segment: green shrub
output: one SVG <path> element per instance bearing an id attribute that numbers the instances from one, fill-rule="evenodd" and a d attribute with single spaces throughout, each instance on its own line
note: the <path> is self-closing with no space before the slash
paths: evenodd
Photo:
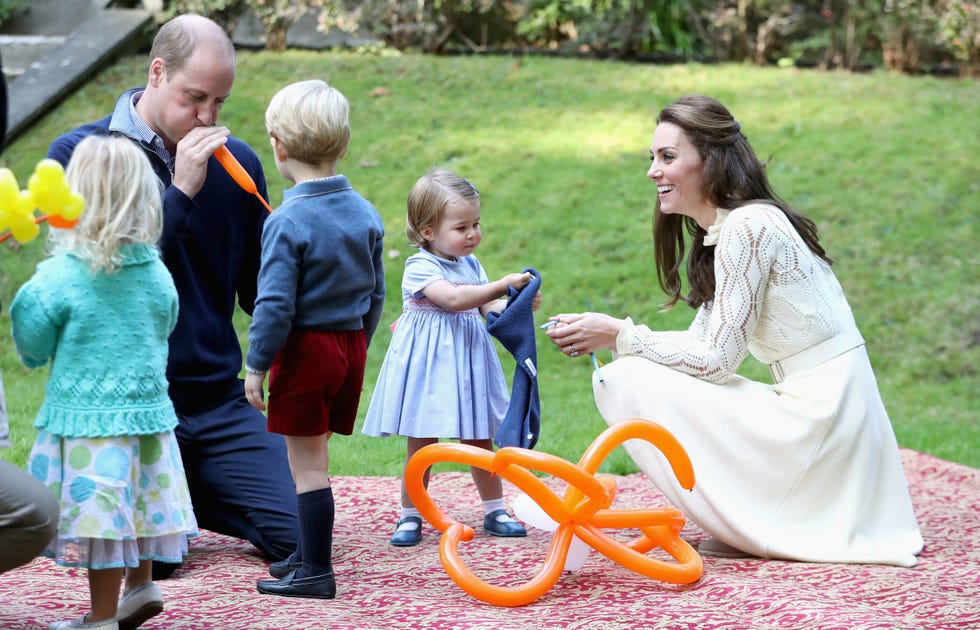
<path id="1" fill-rule="evenodd" d="M 938 21 L 938 34 L 941 44 L 947 49 L 951 51 L 956 59 L 964 65 L 963 73 L 975 76 L 980 76 L 980 4 L 963 0 L 950 0 L 946 5 Z"/>
<path id="2" fill-rule="evenodd" d="M 172 0 L 164 17 L 191 10 L 211 17 L 231 31 L 247 11 L 264 26 L 267 50 L 284 50 L 287 29 L 298 19 L 314 9 L 321 31 L 335 30 L 376 38 L 382 45 L 401 51 L 417 50 L 435 53 L 533 49 L 607 58 L 637 59 L 650 57 L 752 62 L 763 66 L 791 58 L 801 65 L 863 70 L 875 65 L 909 74 L 935 70 L 980 75 L 980 7 L 975 0 L 506 0 L 438 0 L 406 3 L 393 0 Z"/>
<path id="3" fill-rule="evenodd" d="M 0 23 L 2 23 L 17 12 L 27 7 L 28 5 L 28 0 L 0 0 Z"/>

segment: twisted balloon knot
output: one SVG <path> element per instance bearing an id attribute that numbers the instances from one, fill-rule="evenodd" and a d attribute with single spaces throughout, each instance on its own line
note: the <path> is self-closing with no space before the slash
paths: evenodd
<path id="1" fill-rule="evenodd" d="M 652 508 L 628 510 L 610 510 L 616 491 L 616 481 L 611 475 L 595 474 L 601 463 L 612 450 L 628 439 L 645 439 L 663 452 L 681 486 L 690 490 L 694 484 L 693 468 L 687 454 L 677 440 L 662 426 L 644 419 L 632 418 L 612 426 L 598 436 L 576 465 L 546 453 L 515 447 L 505 447 L 496 453 L 473 446 L 451 443 L 431 444 L 417 451 L 407 462 L 404 475 L 406 489 L 412 502 L 427 521 L 443 533 L 440 543 L 440 557 L 447 573 L 464 591 L 481 600 L 504 606 L 518 606 L 533 602 L 553 586 L 569 563 L 569 550 L 584 544 L 639 574 L 677 584 L 693 583 L 702 577 L 703 567 L 700 555 L 678 535 L 685 523 L 685 516 L 674 508 Z M 458 544 L 473 539 L 474 530 L 448 517 L 436 506 L 423 482 L 424 475 L 432 465 L 441 462 L 463 463 L 498 474 L 522 490 L 536 507 L 540 518 L 554 534 L 542 568 L 534 578 L 518 587 L 496 587 L 478 578 L 460 559 Z M 550 474 L 568 483 L 563 497 L 559 497 L 532 470 Z M 609 537 L 602 529 L 640 529 L 641 536 L 627 543 Z M 668 562 L 645 555 L 654 548 L 661 548 L 677 562 Z"/>

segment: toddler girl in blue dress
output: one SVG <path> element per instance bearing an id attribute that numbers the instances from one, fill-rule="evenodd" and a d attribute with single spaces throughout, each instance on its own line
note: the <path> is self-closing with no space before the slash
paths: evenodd
<path id="1" fill-rule="evenodd" d="M 531 273 L 513 273 L 492 282 L 473 253 L 481 239 L 479 192 L 469 181 L 444 168 L 431 169 L 412 187 L 407 204 L 407 235 L 419 252 L 407 258 L 402 284 L 403 309 L 385 357 L 362 431 L 371 436 L 403 435 L 407 437 L 407 460 L 421 448 L 445 438 L 493 451 L 492 439 L 507 411 L 509 395 L 502 368 L 484 321 L 485 313 L 503 311 L 508 286 L 520 289 L 530 283 Z M 526 536 L 526 530 L 505 511 L 501 478 L 474 466 L 471 473 L 484 506 L 484 529 L 492 535 L 510 537 Z M 409 499 L 403 481 L 401 487 L 401 517 L 389 542 L 396 546 L 413 546 L 421 540 L 421 516 Z M 534 309 L 540 305 L 540 296 L 535 296 Z M 428 471 L 423 481 L 428 486 Z"/>

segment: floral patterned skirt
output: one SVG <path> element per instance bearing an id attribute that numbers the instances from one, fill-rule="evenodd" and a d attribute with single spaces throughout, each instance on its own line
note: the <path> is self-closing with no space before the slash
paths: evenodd
<path id="1" fill-rule="evenodd" d="M 58 496 L 61 510 L 57 534 L 42 554 L 55 559 L 58 565 L 99 569 L 138 566 L 140 559 L 179 563 L 187 553 L 187 539 L 197 535 L 197 526 L 177 442 L 173 432 L 148 435 L 95 438 L 65 438 L 40 429 L 27 464 L 27 471 L 48 486 Z"/>

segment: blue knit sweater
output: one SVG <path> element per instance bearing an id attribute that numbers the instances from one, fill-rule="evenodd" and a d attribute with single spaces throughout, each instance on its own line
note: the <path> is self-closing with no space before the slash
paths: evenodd
<path id="1" fill-rule="evenodd" d="M 63 437 L 101 437 L 163 433 L 171 430 L 178 424 L 165 378 L 168 349 L 167 340 L 177 320 L 178 305 L 175 287 L 155 248 L 147 245 L 123 245 L 123 268 L 110 274 L 92 272 L 89 264 L 70 254 L 60 254 L 39 263 L 34 276 L 19 289 L 10 308 L 13 340 L 23 362 L 32 369 L 52 361 L 45 396 L 34 426 Z"/>
<path id="2" fill-rule="evenodd" d="M 540 407 L 537 374 L 537 359 L 535 329 L 533 318 L 533 301 L 541 285 L 541 277 L 536 269 L 528 267 L 522 271 L 531 273 L 531 282 L 520 291 L 509 286 L 507 305 L 501 313 L 491 312 L 487 314 L 487 329 L 514 357 L 517 363 L 512 383 L 510 403 L 505 417 L 494 438 L 494 442 L 501 447 L 512 446 L 533 449 L 540 435 Z"/>
<path id="3" fill-rule="evenodd" d="M 160 244 L 163 260 L 173 277 L 180 298 L 180 317 L 171 338 L 167 375 L 178 411 L 192 412 L 215 405 L 237 381 L 242 365 L 242 352 L 233 323 L 236 295 L 241 308 L 250 315 L 253 311 L 260 260 L 260 242 L 263 225 L 268 213 L 255 196 L 243 191 L 212 157 L 209 161 L 205 184 L 192 200 L 174 186 L 168 166 L 141 137 L 130 116 L 130 103 L 137 87 L 119 96 L 112 115 L 80 127 L 56 139 L 49 148 L 48 156 L 66 166 L 76 144 L 88 135 L 114 133 L 125 134 L 143 147 L 164 187 L 164 234 Z M 228 139 L 227 147 L 251 176 L 262 196 L 266 198 L 266 183 L 260 159 L 248 145 L 233 137 Z"/>
<path id="4" fill-rule="evenodd" d="M 383 265 L 383 222 L 373 206 L 352 188 L 346 177 L 339 175 L 330 178 L 303 182 L 284 192 L 284 201 L 267 220 L 262 239 L 262 265 L 259 278 L 259 293 L 249 332 L 249 347 L 246 364 L 253 369 L 267 370 L 292 329 L 337 330 L 364 330 L 369 344 L 380 320 L 385 296 L 385 279 Z"/>

